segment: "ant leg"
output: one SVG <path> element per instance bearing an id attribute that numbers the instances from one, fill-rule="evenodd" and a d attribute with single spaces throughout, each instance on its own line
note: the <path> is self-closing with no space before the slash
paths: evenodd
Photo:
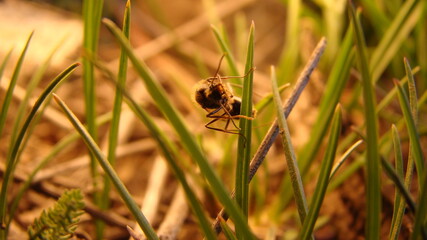
<path id="1" fill-rule="evenodd" d="M 243 118 L 249 120 L 254 120 L 254 118 L 253 117 L 249 117 L 244 115 L 233 115 L 235 116 L 231 116 L 230 118 L 235 119 L 239 119 Z"/>
<path id="2" fill-rule="evenodd" d="M 242 134 L 240 133 L 240 128 L 237 126 L 233 120 L 232 116 L 226 116 L 224 115 L 229 114 L 228 110 L 227 112 L 226 110 L 225 113 L 219 116 L 208 116 L 211 118 L 215 118 L 206 124 L 205 125 L 206 128 L 213 130 L 231 134 L 236 134 L 242 137 L 243 139 L 243 145 L 246 146 L 246 137 Z M 221 119 L 227 119 L 226 125 L 225 125 L 224 129 L 223 129 L 212 127 L 210 125 L 219 120 Z M 237 129 L 235 130 L 228 130 L 229 122 L 231 121 L 234 126 Z M 218 112 L 222 107 L 219 108 L 214 111 Z M 211 114 L 212 112 L 207 115 L 207 116 Z M 239 132 L 233 132 L 235 131 L 239 131 Z"/>
<path id="3" fill-rule="evenodd" d="M 220 78 L 224 79 L 237 78 L 242 78 L 246 77 L 257 68 L 254 67 L 250 69 L 249 70 L 245 75 L 241 76 L 224 76 Z"/>
<path id="4" fill-rule="evenodd" d="M 213 116 L 213 114 L 215 114 L 221 110 L 222 108 L 223 110 L 223 106 L 221 105 L 220 107 L 216 109 L 211 112 L 209 112 L 206 116 L 206 117 L 211 118 L 223 118 L 223 116 L 224 114 L 220 116 Z"/>
<path id="5" fill-rule="evenodd" d="M 216 118 L 206 124 L 205 125 L 206 128 L 213 130 L 222 132 L 226 133 L 235 134 L 242 135 L 238 132 L 234 132 L 231 130 L 224 129 L 212 127 L 210 125 L 219 120 L 219 118 Z"/>

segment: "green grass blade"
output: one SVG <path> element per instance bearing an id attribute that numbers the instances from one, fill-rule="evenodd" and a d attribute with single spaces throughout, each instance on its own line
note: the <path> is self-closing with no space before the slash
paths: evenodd
<path id="1" fill-rule="evenodd" d="M 409 103 L 410 105 L 412 117 L 414 118 L 414 122 L 416 126 L 418 123 L 418 119 L 417 94 L 414 76 L 412 75 L 414 74 L 407 58 L 404 58 L 404 62 L 405 66 L 406 76 L 408 80 Z"/>
<path id="2" fill-rule="evenodd" d="M 341 131 L 341 118 L 342 120 L 341 109 L 338 104 L 331 125 L 330 136 L 328 142 L 328 146 L 326 150 L 325 156 L 322 162 L 320 172 L 310 207 L 308 214 L 303 224 L 300 234 L 300 239 L 310 239 L 312 235 L 313 230 L 327 189 L 330 175 L 335 157 L 339 138 Z"/>
<path id="3" fill-rule="evenodd" d="M 327 127 L 331 120 L 338 102 L 346 85 L 350 75 L 350 71 L 355 59 L 355 53 L 353 49 L 353 31 L 351 26 L 347 32 L 341 48 L 338 54 L 337 59 L 328 78 L 324 96 L 322 98 L 319 108 L 318 118 L 315 122 L 312 133 L 308 142 L 299 153 L 299 161 L 300 169 L 303 175 L 305 174 L 311 164 L 311 162 L 315 157 L 319 149 L 327 131 Z"/>
<path id="4" fill-rule="evenodd" d="M 2 64 L 0 66 L 0 84 L 3 76 L 4 69 L 6 68 L 7 64 L 9 61 L 11 55 L 13 51 L 13 49 L 11 49 L 6 55 L 3 60 Z M 0 132 L 1 134 L 1 130 Z"/>
<path id="5" fill-rule="evenodd" d="M 106 158 L 89 133 L 78 119 L 58 96 L 54 95 L 55 100 L 61 108 L 75 128 L 79 133 L 87 146 L 92 152 L 105 172 L 110 178 L 124 202 L 135 218 L 141 228 L 146 235 L 148 239 L 158 239 L 158 237 L 149 223 L 128 191 L 124 185 L 121 181 L 116 173 Z"/>
<path id="6" fill-rule="evenodd" d="M 34 32 L 32 32 L 29 36 L 23 49 L 15 67 L 10 83 L 3 101 L 2 106 L 0 113 L 0 135 L 1 135 L 5 124 L 8 111 L 12 98 L 14 89 L 16 85 L 20 72 L 25 56 L 27 50 L 32 37 Z M 0 216 L 1 218 L 1 214 L 0 212 Z"/>
<path id="7" fill-rule="evenodd" d="M 161 149 L 165 158 L 179 182 L 180 182 L 189 201 L 190 206 L 198 219 L 201 227 L 203 230 L 207 239 L 216 239 L 216 237 L 205 214 L 204 215 L 203 207 L 199 202 L 195 194 L 192 190 L 188 182 L 182 169 L 184 169 L 177 164 L 184 161 L 180 158 L 176 147 L 166 135 L 155 123 L 155 122 L 146 111 L 142 108 L 138 104 L 118 82 L 113 79 L 117 79 L 112 72 L 104 65 L 97 61 L 95 61 L 95 65 L 101 69 L 108 77 L 111 80 L 116 84 L 117 90 L 122 92 L 126 102 L 130 108 L 135 114 L 145 125 L 149 130 Z"/>
<path id="8" fill-rule="evenodd" d="M 248 178 L 250 158 L 252 137 L 252 121 L 247 119 L 242 118 L 239 125 L 240 129 L 240 134 L 238 142 L 237 153 L 236 173 L 235 180 L 236 180 L 235 187 L 235 199 L 237 203 L 241 208 L 245 216 L 248 216 L 249 200 L 249 182 Z M 251 117 L 253 108 L 252 105 L 253 71 L 249 75 L 244 78 L 243 87 L 243 91 L 241 109 L 240 115 Z M 245 72 L 249 72 L 253 68 L 254 40 L 254 24 L 252 23 L 249 34 Z M 239 231 L 236 230 L 237 234 L 239 238 Z M 236 226 L 237 230 L 241 226 Z"/>
<path id="9" fill-rule="evenodd" d="M 289 172 L 291 179 L 293 191 L 301 223 L 303 224 L 308 211 L 307 201 L 305 195 L 304 189 L 301 176 L 299 170 L 297 161 L 294 149 L 292 144 L 289 129 L 285 117 L 282 106 L 282 101 L 281 101 L 277 85 L 276 75 L 274 67 L 271 67 L 271 75 L 273 95 L 274 100 L 276 108 L 279 127 L 279 131 L 282 136 L 282 144 L 284 148 L 285 156 Z"/>
<path id="10" fill-rule="evenodd" d="M 100 24 L 103 6 L 103 0 L 84 0 L 83 3 L 83 49 L 85 55 L 96 55 L 97 53 Z M 95 122 L 96 116 L 96 87 L 94 67 L 88 58 L 84 56 L 82 60 L 83 68 L 83 84 L 85 107 L 85 113 L 88 130 L 92 137 L 97 141 L 97 130 Z M 101 193 L 97 190 L 100 189 L 100 180 L 95 160 L 93 155 L 90 155 L 90 171 L 92 179 L 92 184 L 95 191 L 93 195 L 94 201 L 96 205 L 101 206 L 103 201 Z M 96 231 L 96 235 L 97 239 L 103 239 L 103 224 L 101 220 L 97 219 L 95 225 Z"/>
<path id="11" fill-rule="evenodd" d="M 416 0 L 407 0 L 404 4 L 400 9 L 399 13 L 394 17 L 393 21 L 388 28 L 384 34 L 380 42 L 373 52 L 369 65 L 373 82 L 376 82 L 394 57 L 395 57 L 397 52 L 401 47 L 402 43 L 407 40 L 409 34 L 414 28 L 420 17 L 422 6 L 422 1 Z"/>
<path id="12" fill-rule="evenodd" d="M 380 164 L 378 138 L 378 123 L 375 105 L 375 95 L 368 66 L 365 41 L 361 25 L 356 15 L 356 11 L 350 3 L 349 10 L 354 31 L 358 64 L 362 79 L 366 129 L 366 135 L 367 153 L 366 157 L 367 179 L 366 183 L 367 193 L 367 212 L 366 233 L 366 238 L 371 240 L 375 239 L 379 239 L 380 229 L 381 198 L 380 183 Z"/>
<path id="13" fill-rule="evenodd" d="M 413 230 L 413 233 L 410 240 L 426 239 L 426 227 L 425 227 L 427 216 L 427 204 L 425 204 L 427 201 L 427 173 L 425 168 L 424 171 L 421 175 L 424 177 L 422 178 L 419 177 L 420 181 L 423 181 L 419 185 L 423 187 L 420 190 L 419 201 L 416 214 L 415 219 Z"/>
<path id="14" fill-rule="evenodd" d="M 266 95 L 255 104 L 255 108 L 258 114 L 264 110 L 273 100 L 273 93 L 270 93 Z M 286 89 L 289 87 L 290 87 L 290 83 L 286 83 L 279 87 L 279 94 L 280 94 Z"/>
<path id="15" fill-rule="evenodd" d="M 412 212 L 416 212 L 416 207 L 415 203 L 412 198 L 410 192 L 408 191 L 399 175 L 394 170 L 390 163 L 388 162 L 383 158 L 381 158 L 383 168 L 388 177 L 392 180 L 399 192 L 405 199 L 409 207 L 409 208 Z"/>
<path id="16" fill-rule="evenodd" d="M 282 54 L 279 64 L 278 73 L 278 80 L 280 85 L 285 83 L 286 79 L 294 79 L 295 71 L 300 60 L 299 58 L 300 42 L 298 37 L 300 34 L 300 25 L 299 23 L 301 15 L 301 0 L 290 0 L 288 4 L 287 13 L 286 26 L 285 43 L 281 54 Z"/>
<path id="17" fill-rule="evenodd" d="M 122 92 L 116 89 L 116 91 L 113 105 L 112 116 L 108 141 L 108 152 L 107 156 L 108 160 L 113 167 L 115 164 L 116 150 L 118 143 L 118 135 L 122 104 Z M 127 74 L 127 65 L 128 60 L 125 51 L 121 50 L 119 62 L 118 80 L 118 84 L 124 88 Z M 123 27 L 122 31 L 125 37 L 129 39 L 130 27 L 130 1 L 128 0 L 124 12 Z M 104 179 L 104 189 L 102 194 L 101 203 L 101 208 L 106 209 L 109 207 L 109 202 L 110 182 L 106 176 Z"/>
<path id="18" fill-rule="evenodd" d="M 227 193 L 223 184 L 208 162 L 194 138 L 184 123 L 181 116 L 176 111 L 167 98 L 165 92 L 154 79 L 153 75 L 145 65 L 144 63 L 138 60 L 129 43 L 117 27 L 109 19 L 104 19 L 104 23 L 110 31 L 124 48 L 136 71 L 142 78 L 149 93 L 156 102 L 159 109 L 172 125 L 180 138 L 184 147 L 193 159 L 198 165 L 202 174 L 208 182 L 213 193 L 223 205 L 236 225 L 244 226 L 245 236 L 252 236 L 252 235 L 242 213 L 237 206 L 231 199 Z"/>
<path id="19" fill-rule="evenodd" d="M 65 70 L 56 77 L 45 89 L 37 100 L 25 121 L 15 141 L 11 147 L 9 152 L 6 166 L 6 170 L 4 174 L 4 178 L 0 194 L 0 216 L 2 220 L 2 223 L 5 223 L 6 211 L 6 199 L 7 191 L 9 184 L 14 172 L 16 166 L 19 160 L 18 156 L 21 145 L 27 131 L 32 121 L 35 117 L 38 111 L 41 106 L 58 84 L 69 76 L 80 64 L 77 63 L 72 65 Z"/>
<path id="20" fill-rule="evenodd" d="M 222 51 L 222 52 L 226 53 L 225 57 L 230 68 L 230 71 L 231 75 L 235 76 L 239 76 L 240 75 L 234 58 L 232 53 L 227 43 L 219 31 L 215 26 L 211 25 L 214 35 Z M 238 81 L 234 83 L 241 83 Z M 230 79 L 230 81 L 234 80 L 235 79 Z"/>
<path id="21" fill-rule="evenodd" d="M 334 106 L 336 106 L 340 97 L 349 78 L 351 68 L 354 62 L 355 57 L 355 53 L 353 49 L 353 31 L 351 26 L 347 31 L 345 38 L 339 51 L 334 65 L 328 78 L 324 96 L 322 98 L 317 119 L 314 124 L 311 135 L 308 141 L 298 153 L 298 158 L 300 169 L 302 176 L 305 175 L 319 150 L 325 137 L 326 131 L 334 112 Z M 290 191 L 291 183 L 288 176 L 283 182 L 280 188 L 282 198 L 276 200 L 274 204 L 273 211 L 275 213 L 280 213 L 283 208 L 288 204 L 292 196 Z"/>
<path id="22" fill-rule="evenodd" d="M 389 20 L 385 14 L 384 11 L 382 11 L 378 5 L 378 2 L 374 1 L 366 0 L 361 0 L 362 4 L 364 9 L 365 9 L 368 14 L 371 21 L 375 29 L 377 34 L 379 35 L 383 34 L 384 30 L 384 26 L 388 25 L 389 21 Z"/>
<path id="23" fill-rule="evenodd" d="M 419 135 L 414 121 L 406 94 L 403 89 L 399 82 L 395 81 L 395 84 L 398 90 L 398 96 L 400 104 L 405 120 L 411 144 L 411 150 L 413 153 L 414 160 L 417 170 L 420 179 L 419 184 L 423 183 L 422 182 L 424 171 L 424 159 L 422 149 L 420 143 Z M 422 189 L 423 185 L 419 185 L 420 189 Z"/>
<path id="24" fill-rule="evenodd" d="M 9 215 L 11 216 L 7 222 L 7 226 L 9 226 L 17 209 L 18 209 L 18 205 L 25 193 L 30 187 L 37 173 L 55 158 L 60 152 L 78 139 L 79 139 L 79 134 L 76 132 L 74 132 L 65 137 L 60 140 L 44 158 L 40 160 L 36 167 L 32 170 L 28 177 L 25 181 L 20 187 L 11 204 L 10 205 L 10 210 Z M 97 126 L 102 125 L 106 123 L 111 120 L 111 114 L 107 113 L 99 117 L 96 122 Z"/>
<path id="25" fill-rule="evenodd" d="M 390 240 L 395 239 L 393 240 L 398 240 L 398 238 L 402 222 L 404 210 L 405 208 L 402 209 L 401 207 L 403 200 L 399 191 L 396 189 L 395 193 L 393 214 L 392 221 L 390 229 L 389 238 Z M 396 126 L 393 123 L 392 128 L 392 133 L 394 149 L 395 161 L 395 170 L 397 175 L 402 182 L 404 178 L 403 159 L 401 145 L 399 134 Z"/>
<path id="26" fill-rule="evenodd" d="M 58 49 L 60 45 L 57 45 L 52 51 L 43 63 L 37 69 L 32 76 L 30 81 L 26 87 L 25 90 L 25 94 L 24 98 L 16 111 L 16 115 L 12 129 L 11 142 L 13 142 L 14 141 L 19 130 L 18 130 L 22 123 L 29 101 L 30 98 L 33 92 L 38 85 L 49 66 L 52 59 L 54 55 Z"/>
<path id="27" fill-rule="evenodd" d="M 224 220 L 221 220 L 220 223 L 221 227 L 223 230 L 224 236 L 225 234 L 226 239 L 231 240 L 236 240 L 238 239 L 234 234 L 233 232 Z"/>
<path id="28" fill-rule="evenodd" d="M 345 161 L 350 157 L 351 153 L 359 147 L 363 142 L 363 140 L 359 140 L 350 147 L 341 157 L 334 166 L 331 172 L 330 179 L 334 178 L 333 177 Z"/>

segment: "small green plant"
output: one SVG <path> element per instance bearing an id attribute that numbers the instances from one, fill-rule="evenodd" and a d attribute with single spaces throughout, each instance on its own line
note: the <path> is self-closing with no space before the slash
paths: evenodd
<path id="1" fill-rule="evenodd" d="M 28 229 L 29 239 L 33 240 L 44 239 L 50 239 L 54 240 L 63 239 L 70 239 L 73 235 L 79 221 L 79 217 L 84 213 L 83 209 L 84 207 L 83 195 L 79 189 L 65 191 L 53 207 L 47 211 L 43 211 L 40 217 L 34 220 L 34 222 Z"/>

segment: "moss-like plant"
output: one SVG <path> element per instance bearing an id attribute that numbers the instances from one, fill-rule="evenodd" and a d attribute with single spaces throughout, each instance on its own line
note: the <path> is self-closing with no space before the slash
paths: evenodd
<path id="1" fill-rule="evenodd" d="M 54 207 L 46 211 L 43 211 L 40 217 L 34 220 L 34 222 L 28 229 L 29 239 L 33 240 L 46 239 L 58 240 L 61 239 L 70 239 L 73 235 L 79 221 L 79 216 L 85 212 L 83 210 L 84 206 L 83 195 L 79 189 L 73 189 L 75 190 L 70 190 L 63 193 L 54 206 Z"/>

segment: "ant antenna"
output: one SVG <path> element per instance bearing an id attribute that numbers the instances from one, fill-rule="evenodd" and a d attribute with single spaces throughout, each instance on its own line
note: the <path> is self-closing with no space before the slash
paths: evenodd
<path id="1" fill-rule="evenodd" d="M 221 64 L 223 59 L 227 54 L 225 51 L 224 53 L 220 59 L 218 67 L 215 73 L 214 78 L 217 77 L 218 74 L 220 69 Z"/>

